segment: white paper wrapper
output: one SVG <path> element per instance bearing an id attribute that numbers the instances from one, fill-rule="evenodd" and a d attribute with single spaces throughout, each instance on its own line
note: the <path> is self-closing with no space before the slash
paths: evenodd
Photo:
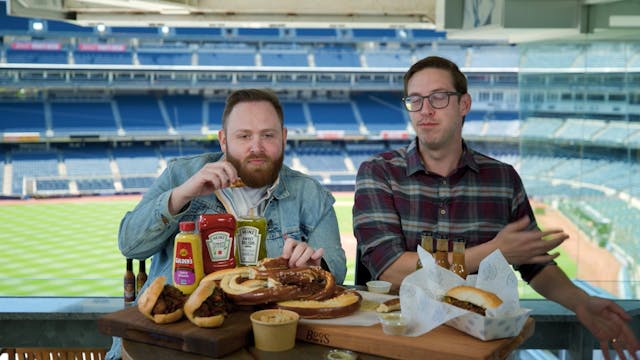
<path id="1" fill-rule="evenodd" d="M 465 280 L 448 270 L 436 265 L 433 257 L 418 246 L 418 252 L 423 268 L 406 277 L 402 283 L 400 289 L 401 310 L 403 315 L 410 320 L 407 336 L 419 336 L 445 323 L 457 329 L 482 340 L 489 340 L 515 336 L 519 334 L 531 310 L 520 307 L 517 286 L 517 278 L 501 252 L 498 249 L 482 260 L 477 275 L 471 275 Z M 459 285 L 465 285 L 474 286 L 495 293 L 504 303 L 497 308 L 488 310 L 485 317 L 442 302 L 441 298 L 448 289 Z"/>
<path id="2" fill-rule="evenodd" d="M 317 324 L 322 324 L 360 326 L 370 326 L 379 323 L 378 314 L 375 310 L 369 311 L 359 310 L 348 316 L 331 319 L 299 319 L 300 323 Z M 360 293 L 364 300 L 374 301 L 380 303 L 397 296 L 385 294 L 373 293 L 366 291 L 357 291 Z"/>

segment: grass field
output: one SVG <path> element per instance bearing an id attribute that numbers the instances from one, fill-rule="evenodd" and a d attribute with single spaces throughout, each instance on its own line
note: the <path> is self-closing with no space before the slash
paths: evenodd
<path id="1" fill-rule="evenodd" d="M 137 199 L 125 198 L 106 201 L 98 198 L 79 201 L 53 202 L 40 202 L 32 201 L 15 204 L 0 204 L 0 252 L 5 259 L 0 265 L 0 296 L 121 296 L 125 261 L 117 248 L 117 236 L 119 224 L 124 214 L 137 204 Z M 351 212 L 353 196 L 349 194 L 336 194 L 336 208 L 341 234 L 352 234 L 352 223 Z M 565 256 L 561 256 L 559 262 L 571 278 L 575 276 L 575 264 Z M 353 284 L 355 259 L 348 258 L 348 271 L 346 284 Z M 520 286 L 521 297 L 530 298 L 538 296 L 527 286 Z"/>

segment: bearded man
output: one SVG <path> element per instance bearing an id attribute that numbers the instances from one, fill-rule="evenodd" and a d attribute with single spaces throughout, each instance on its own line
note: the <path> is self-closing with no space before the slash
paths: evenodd
<path id="1" fill-rule="evenodd" d="M 222 128 L 218 133 L 222 152 L 182 157 L 171 160 L 134 209 L 126 214 L 120 224 L 118 240 L 120 250 L 126 258 L 144 259 L 152 257 L 148 285 L 157 276 L 163 275 L 172 280 L 171 271 L 174 239 L 181 221 L 197 221 L 200 214 L 230 213 L 236 216 L 249 215 L 265 216 L 267 222 L 266 257 L 283 257 L 289 260 L 289 267 L 320 265 L 334 274 L 337 283 L 343 283 L 346 273 L 346 259 L 340 241 L 337 219 L 333 206 L 335 200 L 331 193 L 315 179 L 283 165 L 287 131 L 284 126 L 283 111 L 277 96 L 270 91 L 258 89 L 244 89 L 233 92 L 228 96 L 222 118 Z M 245 186 L 241 187 L 230 186 L 241 179 Z"/>

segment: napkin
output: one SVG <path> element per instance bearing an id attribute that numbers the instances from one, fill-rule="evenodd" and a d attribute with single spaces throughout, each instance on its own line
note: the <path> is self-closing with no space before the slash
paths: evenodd
<path id="1" fill-rule="evenodd" d="M 469 275 L 466 280 L 458 276 L 452 272 L 437 265 L 433 257 L 422 248 L 418 246 L 418 254 L 423 267 L 405 278 L 401 284 L 400 291 L 401 312 L 409 320 L 407 336 L 419 336 L 443 324 L 449 325 L 482 340 L 489 340 L 515 336 L 519 334 L 531 310 L 520 307 L 517 286 L 517 279 L 510 266 L 500 251 L 496 250 L 480 262 L 478 275 Z M 497 308 L 487 310 L 486 317 L 445 303 L 441 299 L 447 290 L 458 285 L 474 286 L 495 293 L 504 303 Z"/>

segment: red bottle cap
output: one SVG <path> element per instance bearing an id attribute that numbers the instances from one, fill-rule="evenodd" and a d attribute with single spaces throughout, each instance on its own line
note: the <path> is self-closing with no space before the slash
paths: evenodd
<path id="1" fill-rule="evenodd" d="M 186 221 L 184 222 L 180 222 L 179 227 L 181 232 L 182 231 L 194 231 L 195 229 L 195 222 L 191 221 Z"/>

